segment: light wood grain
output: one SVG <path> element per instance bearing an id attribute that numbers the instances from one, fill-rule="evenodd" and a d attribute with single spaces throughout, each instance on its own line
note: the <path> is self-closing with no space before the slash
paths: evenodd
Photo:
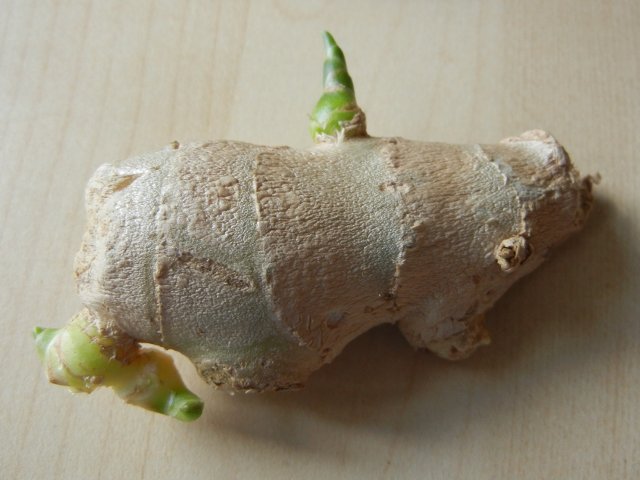
<path id="1" fill-rule="evenodd" d="M 434 1 L 430 2 L 234 1 L 78 1 L 4 0 L 0 2 L 0 302 L 1 317 L 0 468 L 2 478 L 191 478 L 539 479 L 544 478 L 640 479 L 640 248 L 640 155 L 640 3 L 633 1 Z M 319 93 L 322 53 L 319 32 L 329 28 L 344 47 L 371 133 L 450 142 L 492 142 L 534 127 L 547 129 L 566 145 L 583 173 L 600 171 L 604 180 L 597 190 L 597 206 L 585 231 L 558 251 L 540 270 L 516 286 L 489 315 L 494 344 L 463 363 L 451 364 L 411 350 L 394 328 L 379 328 L 356 340 L 335 363 L 321 370 L 303 392 L 231 397 L 208 388 L 183 358 L 179 363 L 193 389 L 207 401 L 201 421 L 188 425 L 125 406 L 108 390 L 78 397 L 46 383 L 29 335 L 33 325 L 62 325 L 79 307 L 70 270 L 83 231 L 83 186 L 95 167 L 178 140 L 228 138 L 267 144 L 307 145 L 307 115 Z"/>

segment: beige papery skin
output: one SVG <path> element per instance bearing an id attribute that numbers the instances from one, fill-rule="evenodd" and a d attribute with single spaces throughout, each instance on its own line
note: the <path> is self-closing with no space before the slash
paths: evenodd
<path id="1" fill-rule="evenodd" d="M 378 324 L 396 323 L 412 346 L 427 349 L 446 359 L 463 359 L 490 339 L 483 325 L 484 314 L 516 280 L 535 269 L 549 254 L 551 248 L 582 227 L 592 203 L 592 177 L 581 177 L 553 136 L 537 129 L 492 145 L 455 145 L 363 136 L 301 150 L 225 141 L 184 145 L 174 144 L 159 152 L 132 158 L 120 166 L 102 165 L 90 181 L 86 193 L 88 225 L 75 266 L 80 295 L 93 320 L 103 328 L 188 355 L 208 383 L 245 391 L 279 390 L 302 386 L 311 373 L 336 357 L 351 340 Z"/>

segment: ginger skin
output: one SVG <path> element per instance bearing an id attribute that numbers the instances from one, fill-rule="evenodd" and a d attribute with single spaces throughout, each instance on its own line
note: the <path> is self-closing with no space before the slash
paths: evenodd
<path id="1" fill-rule="evenodd" d="M 353 338 L 381 323 L 396 323 L 410 344 L 452 360 L 464 358 L 490 340 L 483 324 L 484 314 L 514 282 L 537 267 L 554 247 L 583 226 L 592 202 L 592 177 L 580 177 L 562 146 L 551 135 L 536 129 L 491 145 L 453 145 L 368 136 L 341 50 L 328 33 L 325 37 L 328 59 L 325 65 L 325 93 L 313 113 L 311 131 L 317 145 L 305 151 L 224 141 L 184 145 L 175 142 L 167 149 L 128 160 L 120 166 L 102 165 L 89 182 L 86 193 L 88 225 L 75 265 L 80 296 L 95 325 L 112 337 L 157 345 L 182 352 L 194 362 L 203 378 L 212 384 L 244 391 L 282 390 L 302 386 L 312 372 L 334 359 Z"/>

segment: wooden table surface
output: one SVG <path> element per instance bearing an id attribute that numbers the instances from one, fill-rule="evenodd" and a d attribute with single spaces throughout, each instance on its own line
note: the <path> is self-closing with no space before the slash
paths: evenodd
<path id="1" fill-rule="evenodd" d="M 2 478 L 297 479 L 350 478 L 379 479 L 635 479 L 640 478 L 640 179 L 640 3 L 636 1 L 433 1 L 429 2 L 239 1 L 85 1 L 1 0 L 0 33 L 0 295 L 1 349 L 0 469 Z M 352 343 L 336 362 L 319 371 L 302 392 L 230 397 L 207 387 L 184 357 L 177 360 L 190 386 L 207 401 L 205 413 L 197 423 L 185 424 L 124 405 L 110 390 L 75 396 L 46 382 L 30 334 L 33 325 L 61 326 L 80 306 L 71 272 L 84 225 L 83 192 L 85 182 L 98 165 L 159 148 L 174 140 L 227 138 L 265 144 L 307 146 L 307 116 L 320 93 L 323 29 L 331 30 L 343 46 L 372 134 L 441 141 L 490 143 L 531 128 L 548 129 L 564 144 L 583 173 L 600 172 L 603 179 L 596 191 L 597 205 L 585 230 L 554 253 L 550 261 L 514 287 L 488 315 L 494 342 L 467 361 L 452 364 L 424 353 L 415 353 L 392 326 L 375 329 Z"/>

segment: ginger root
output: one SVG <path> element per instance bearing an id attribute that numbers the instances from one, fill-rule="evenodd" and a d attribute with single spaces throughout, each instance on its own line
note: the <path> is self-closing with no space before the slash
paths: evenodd
<path id="1" fill-rule="evenodd" d="M 312 372 L 333 359 L 354 338 L 378 324 L 396 323 L 412 346 L 427 349 L 446 359 L 462 359 L 490 340 L 483 324 L 484 314 L 514 282 L 537 267 L 548 256 L 550 249 L 582 227 L 592 203 L 592 177 L 581 177 L 561 145 L 548 133 L 536 129 L 491 145 L 454 145 L 367 136 L 364 113 L 358 106 L 342 52 L 330 35 L 325 33 L 327 56 L 324 72 L 325 91 L 311 117 L 311 133 L 317 145 L 305 150 L 223 141 L 180 145 L 176 142 L 161 151 L 129 159 L 120 166 L 102 165 L 90 180 L 86 192 L 88 224 L 75 267 L 79 291 L 85 309 L 61 330 L 37 329 L 34 334 L 52 381 L 86 392 L 101 384 L 111 385 L 129 402 L 185 420 L 197 418 L 203 405 L 184 386 L 163 353 L 140 348 L 139 341 L 177 350 L 189 357 L 207 383 L 245 391 L 281 390 L 302 386 Z"/>

